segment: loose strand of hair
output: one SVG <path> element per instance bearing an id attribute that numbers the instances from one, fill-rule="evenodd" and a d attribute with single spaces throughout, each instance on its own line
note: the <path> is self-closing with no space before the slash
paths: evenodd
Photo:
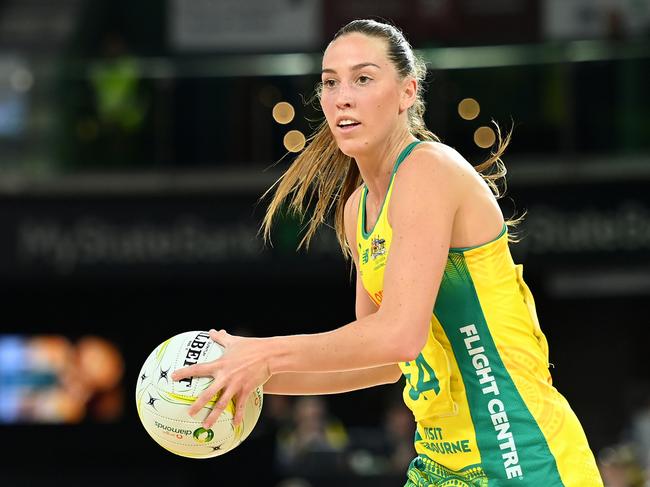
<path id="1" fill-rule="evenodd" d="M 507 168 L 502 158 L 511 140 L 513 130 L 511 129 L 504 135 L 496 121 L 492 120 L 496 133 L 496 148 L 491 151 L 490 157 L 483 162 L 473 167 L 482 176 L 497 199 L 503 198 L 507 191 Z M 513 243 L 520 241 L 520 236 L 515 230 L 518 225 L 522 223 L 525 218 L 527 212 L 524 210 L 521 215 L 512 217 L 504 220 L 509 232 L 509 241 Z"/>
<path id="2" fill-rule="evenodd" d="M 345 178 L 347 168 L 343 166 L 350 166 L 350 158 L 341 153 L 332 136 L 326 121 L 323 121 L 313 135 L 308 139 L 306 147 L 285 172 L 259 199 L 264 198 L 275 189 L 274 195 L 268 207 L 260 228 L 266 243 L 271 241 L 271 229 L 274 219 L 286 201 L 289 213 L 304 222 L 306 210 L 315 205 L 306 228 L 306 232 L 298 246 L 307 248 L 318 227 L 325 221 L 326 216 L 338 199 L 338 187 Z"/>

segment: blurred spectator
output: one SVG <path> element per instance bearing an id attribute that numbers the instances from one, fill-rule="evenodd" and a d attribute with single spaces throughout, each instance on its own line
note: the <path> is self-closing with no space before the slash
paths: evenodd
<path id="1" fill-rule="evenodd" d="M 263 412 L 265 415 L 264 422 L 266 427 L 272 428 L 277 433 L 284 431 L 291 427 L 293 415 L 292 412 L 292 402 L 290 396 L 278 395 L 267 395 L 264 399 L 264 408 Z"/>
<path id="2" fill-rule="evenodd" d="M 103 143 L 102 149 L 111 158 L 105 162 L 110 166 L 138 162 L 137 158 L 144 155 L 137 152 L 141 137 L 140 131 L 142 127 L 149 103 L 140 85 L 140 72 L 136 58 L 130 53 L 125 39 L 117 32 L 109 32 L 104 39 L 102 53 L 104 57 L 99 63 L 91 66 L 90 79 L 94 94 L 98 141 Z"/>
<path id="3" fill-rule="evenodd" d="M 605 448 L 599 453 L 598 460 L 598 464 L 605 487 L 646 487 L 643 471 L 637 461 L 633 446 L 629 444 L 621 444 L 611 447 Z"/>
<path id="4" fill-rule="evenodd" d="M 61 97 L 60 101 L 62 126 L 60 156 L 63 166 L 76 166 L 80 168 L 99 167 L 107 169 L 118 167 L 139 167 L 152 162 L 149 119 L 152 104 L 149 86 L 143 78 L 137 57 L 132 53 L 126 38 L 117 30 L 110 30 L 103 35 L 99 52 L 91 54 L 96 58 L 84 64 L 84 75 L 80 80 L 65 73 L 60 81 Z"/>
<path id="5" fill-rule="evenodd" d="M 415 455 L 413 440 L 415 429 L 415 423 L 412 413 L 402 402 L 392 401 L 383 413 L 383 421 L 381 427 L 360 427 L 350 428 L 350 439 L 347 458 L 350 469 L 358 475 L 394 474 L 402 476 Z"/>
<path id="6" fill-rule="evenodd" d="M 409 409 L 401 402 L 396 402 L 389 406 L 385 414 L 385 418 L 383 427 L 385 432 L 387 446 L 386 451 L 386 455 L 388 460 L 387 471 L 393 473 L 402 473 L 406 471 L 410 463 L 415 456 L 415 452 L 413 444 L 413 439 L 415 431 L 415 424 L 413 415 Z"/>
<path id="7" fill-rule="evenodd" d="M 650 396 L 646 396 L 644 405 L 632 416 L 630 424 L 630 436 L 635 448 L 640 465 L 645 471 L 650 479 Z"/>
<path id="8" fill-rule="evenodd" d="M 268 473 L 268 477 L 273 479 L 273 481 L 279 481 L 282 477 L 281 466 L 277 460 L 278 438 L 279 432 L 288 430 L 292 424 L 292 398 L 289 396 L 266 394 L 264 397 L 264 402 L 262 410 L 262 417 L 251 434 L 255 442 L 260 453 L 258 456 L 258 465 Z"/>
<path id="9" fill-rule="evenodd" d="M 138 93 L 139 78 L 140 74 L 136 58 L 129 53 L 125 40 L 118 33 L 109 33 L 104 40 L 104 58 L 100 64 L 92 66 L 90 74 L 95 93 L 97 114 L 100 124 L 117 131 L 132 132 L 138 129 L 143 120 L 146 108 L 144 100 Z"/>
<path id="10" fill-rule="evenodd" d="M 317 396 L 306 396 L 298 399 L 294 405 L 292 422 L 290 426 L 279 432 L 277 454 L 280 467 L 285 473 L 303 475 L 327 473 L 331 473 L 341 468 L 342 464 L 342 454 L 348 442 L 348 435 L 345 427 L 339 420 L 328 412 L 327 405 L 324 398 Z"/>

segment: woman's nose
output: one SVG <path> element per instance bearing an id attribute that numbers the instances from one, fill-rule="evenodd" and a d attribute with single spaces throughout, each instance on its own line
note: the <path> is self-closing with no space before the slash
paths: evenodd
<path id="1" fill-rule="evenodd" d="M 353 98 L 349 88 L 342 84 L 339 89 L 337 94 L 336 103 L 337 108 L 341 109 L 344 108 L 349 108 L 353 106 Z"/>

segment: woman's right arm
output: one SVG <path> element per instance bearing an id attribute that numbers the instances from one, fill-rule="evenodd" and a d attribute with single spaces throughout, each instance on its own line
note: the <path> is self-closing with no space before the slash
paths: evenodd
<path id="1" fill-rule="evenodd" d="M 338 372 L 279 373 L 272 376 L 264 385 L 264 392 L 270 394 L 293 395 L 311 395 L 341 393 L 385 384 L 396 383 L 402 375 L 397 363 L 376 367 Z M 344 223 L 347 240 L 351 248 L 355 265 L 358 271 L 358 254 L 356 248 L 356 219 L 360 193 L 358 189 L 350 197 L 346 203 L 344 211 Z M 357 320 L 373 313 L 378 309 L 365 290 L 358 272 L 356 272 L 356 281 L 355 313 Z"/>

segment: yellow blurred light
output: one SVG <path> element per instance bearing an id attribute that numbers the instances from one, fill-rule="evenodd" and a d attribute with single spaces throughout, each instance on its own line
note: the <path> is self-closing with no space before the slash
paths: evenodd
<path id="1" fill-rule="evenodd" d="M 304 148 L 306 141 L 305 137 L 301 131 L 295 130 L 290 130 L 284 137 L 283 141 L 286 149 L 291 152 L 299 152 Z"/>
<path id="2" fill-rule="evenodd" d="M 273 117 L 275 121 L 281 124 L 286 124 L 290 123 L 293 119 L 295 114 L 295 110 L 291 104 L 287 102 L 278 102 L 273 108 Z"/>
<path id="3" fill-rule="evenodd" d="M 488 148 L 495 144 L 496 139 L 496 135 L 493 129 L 487 126 L 480 126 L 474 133 L 474 141 L 476 145 L 482 148 Z"/>
<path id="4" fill-rule="evenodd" d="M 461 118 L 468 120 L 473 120 L 479 115 L 480 111 L 480 105 L 475 99 L 471 98 L 464 98 L 458 105 L 458 112 Z"/>

